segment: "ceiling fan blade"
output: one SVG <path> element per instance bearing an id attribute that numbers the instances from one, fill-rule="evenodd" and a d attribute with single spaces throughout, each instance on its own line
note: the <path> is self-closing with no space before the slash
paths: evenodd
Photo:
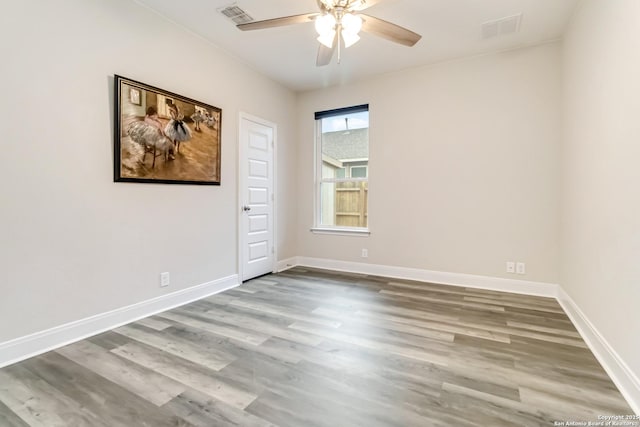
<path id="1" fill-rule="evenodd" d="M 334 39 L 333 46 L 332 48 L 327 48 L 324 44 L 320 43 L 318 52 L 317 57 L 316 66 L 320 67 L 328 65 L 330 63 L 336 49 L 337 43 L 338 34 L 337 33 Z"/>
<path id="2" fill-rule="evenodd" d="M 327 8 L 325 4 L 320 0 L 317 0 L 317 2 L 319 9 L 323 12 L 321 13 L 325 13 L 327 12 Z"/>
<path id="3" fill-rule="evenodd" d="M 369 8 L 383 1 L 384 0 L 352 0 L 350 3 L 349 10 L 356 11 L 361 11 Z"/>
<path id="4" fill-rule="evenodd" d="M 420 40 L 422 36 L 405 28 L 381 19 L 364 14 L 360 14 L 363 19 L 362 30 L 386 39 L 410 47 L 415 45 Z"/>
<path id="5" fill-rule="evenodd" d="M 244 31 L 270 28 L 302 23 L 310 22 L 317 17 L 320 13 L 309 13 L 305 14 L 283 17 L 270 19 L 246 23 L 237 25 L 237 28 Z"/>

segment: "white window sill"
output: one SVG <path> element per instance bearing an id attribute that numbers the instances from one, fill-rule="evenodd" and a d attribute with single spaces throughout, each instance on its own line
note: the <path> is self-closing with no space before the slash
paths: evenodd
<path id="1" fill-rule="evenodd" d="M 367 237 L 370 235 L 370 231 L 368 229 L 350 228 L 334 228 L 314 227 L 309 230 L 315 234 L 328 234 L 332 235 L 355 236 Z"/>

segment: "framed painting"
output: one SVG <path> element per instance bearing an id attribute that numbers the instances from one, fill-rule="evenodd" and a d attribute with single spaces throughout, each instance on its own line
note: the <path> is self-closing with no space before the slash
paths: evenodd
<path id="1" fill-rule="evenodd" d="M 180 184 L 220 185 L 221 141 L 222 110 L 217 107 L 139 82 L 116 75 L 114 79 L 115 94 L 114 135 L 114 182 L 134 182 Z"/>

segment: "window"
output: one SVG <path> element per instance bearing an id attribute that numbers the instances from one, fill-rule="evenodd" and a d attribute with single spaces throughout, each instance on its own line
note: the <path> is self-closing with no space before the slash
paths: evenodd
<path id="1" fill-rule="evenodd" d="M 315 231 L 325 231 L 368 232 L 368 184 L 369 140 L 368 136 L 369 124 L 368 104 L 316 113 L 316 194 Z"/>
<path id="2" fill-rule="evenodd" d="M 351 172 L 350 176 L 353 178 L 366 178 L 367 176 L 367 166 L 352 166 L 351 168 Z"/>

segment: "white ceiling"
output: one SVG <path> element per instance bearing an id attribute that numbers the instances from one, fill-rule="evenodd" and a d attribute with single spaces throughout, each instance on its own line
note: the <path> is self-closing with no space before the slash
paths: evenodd
<path id="1" fill-rule="evenodd" d="M 238 30 L 232 22 L 218 12 L 218 8 L 232 4 L 235 0 L 136 0 L 171 20 L 202 36 L 260 72 L 296 91 L 304 91 L 353 81 L 369 76 L 462 57 L 531 45 L 560 38 L 579 0 L 383 0 L 363 12 L 397 24 L 423 35 L 422 39 L 412 48 L 396 44 L 366 33 L 361 33 L 361 41 L 343 52 L 341 64 L 337 64 L 335 55 L 331 64 L 325 67 L 315 67 L 318 44 L 313 23 L 245 32 Z M 313 12 L 318 10 L 316 0 L 237 0 L 234 2 L 256 20 Z M 519 13 L 523 14 L 520 32 L 485 40 L 481 37 L 481 24 L 486 21 L 497 19 Z"/>

